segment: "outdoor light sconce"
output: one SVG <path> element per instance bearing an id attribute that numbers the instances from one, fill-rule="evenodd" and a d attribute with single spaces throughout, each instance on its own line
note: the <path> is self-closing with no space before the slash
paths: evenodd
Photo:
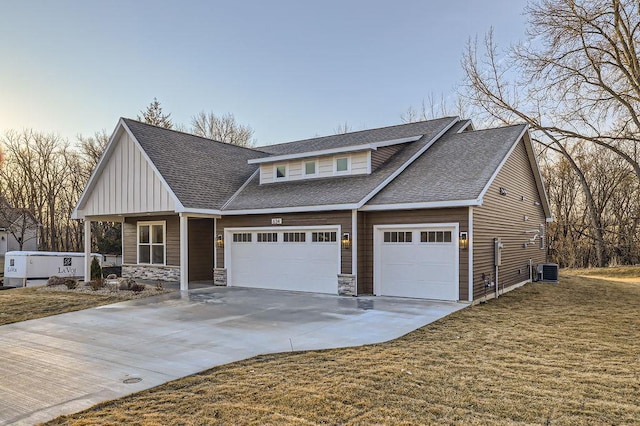
<path id="1" fill-rule="evenodd" d="M 468 233 L 466 232 L 460 232 L 459 243 L 461 249 L 467 249 L 468 247 Z"/>
<path id="2" fill-rule="evenodd" d="M 218 247 L 223 248 L 224 246 L 224 241 L 222 233 L 217 236 L 216 244 Z"/>
<path id="3" fill-rule="evenodd" d="M 3 242 L 5 239 L 5 237 L 3 236 L 1 237 L 0 238 Z"/>
<path id="4" fill-rule="evenodd" d="M 349 249 L 351 246 L 351 242 L 350 235 L 349 233 L 345 233 L 342 235 L 341 244 L 342 248 L 345 249 Z"/>

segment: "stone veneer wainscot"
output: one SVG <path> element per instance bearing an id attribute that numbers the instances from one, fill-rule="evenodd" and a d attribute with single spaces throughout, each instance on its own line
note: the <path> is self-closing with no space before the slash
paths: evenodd
<path id="1" fill-rule="evenodd" d="M 134 279 L 174 282 L 178 282 L 180 279 L 180 267 L 176 266 L 161 266 L 139 265 L 122 265 L 122 277 Z"/>

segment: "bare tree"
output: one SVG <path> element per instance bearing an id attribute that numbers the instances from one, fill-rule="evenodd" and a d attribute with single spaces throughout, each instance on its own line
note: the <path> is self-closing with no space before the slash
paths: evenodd
<path id="1" fill-rule="evenodd" d="M 245 147 L 251 147 L 255 145 L 255 141 L 253 138 L 254 130 L 248 125 L 238 124 L 233 114 L 228 113 L 222 116 L 218 116 L 211 112 L 207 114 L 203 110 L 201 112 L 192 117 L 192 126 L 191 133 L 213 140 Z"/>
<path id="2" fill-rule="evenodd" d="M 633 171 L 636 180 L 640 179 L 640 165 L 635 154 L 640 137 L 640 121 L 638 115 L 640 96 L 640 65 L 636 51 L 640 34 L 640 17 L 637 0 L 543 0 L 528 6 L 530 40 L 509 50 L 507 56 L 501 57 L 490 31 L 485 40 L 483 56 L 478 60 L 478 43 L 470 42 L 462 62 L 468 83 L 462 95 L 483 114 L 485 122 L 505 124 L 523 120 L 532 127 L 534 141 L 563 155 L 579 179 L 579 183 L 585 195 L 585 209 L 590 220 L 590 232 L 598 251 L 597 264 L 601 266 L 607 263 L 603 226 L 590 183 L 570 153 L 571 146 L 581 141 L 587 141 L 609 150 L 622 159 Z"/>
<path id="3" fill-rule="evenodd" d="M 339 124 L 335 129 L 334 127 L 334 134 L 338 135 L 339 134 L 345 134 L 350 132 L 354 129 L 349 125 L 347 121 L 346 120 L 343 124 Z"/>
<path id="4" fill-rule="evenodd" d="M 137 118 L 140 121 L 157 126 L 166 128 L 170 129 L 174 126 L 170 118 L 171 114 L 164 114 L 161 106 L 159 101 L 154 97 L 153 101 L 149 105 L 144 111 L 141 110 L 140 112 L 142 116 L 138 115 Z"/>

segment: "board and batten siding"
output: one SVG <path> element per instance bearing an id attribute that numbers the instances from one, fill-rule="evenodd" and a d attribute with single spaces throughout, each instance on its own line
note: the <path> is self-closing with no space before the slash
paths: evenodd
<path id="1" fill-rule="evenodd" d="M 261 215 L 225 216 L 217 220 L 216 227 L 216 235 L 224 235 L 225 228 L 258 227 L 271 227 L 276 228 L 279 226 L 287 227 L 292 226 L 301 226 L 307 227 L 333 225 L 339 225 L 342 233 L 347 232 L 351 233 L 351 210 L 347 211 L 337 211 L 306 213 L 296 213 Z M 343 274 L 348 274 L 352 273 L 352 261 L 351 248 L 347 249 L 340 248 L 341 256 L 341 270 Z M 224 250 L 216 250 L 217 256 L 217 266 L 225 265 L 224 260 Z M 282 218 L 282 225 L 275 226 L 271 224 L 271 218 Z M 338 241 L 341 235 L 337 235 Z"/>
<path id="2" fill-rule="evenodd" d="M 358 239 L 359 252 L 358 261 L 358 294 L 373 294 L 374 255 L 373 250 L 374 241 L 373 230 L 373 225 L 418 224 L 441 223 L 459 223 L 459 232 L 468 232 L 468 207 L 460 208 L 403 210 L 399 211 L 359 212 L 358 223 L 359 230 Z M 459 294 L 460 300 L 468 300 L 468 289 L 469 285 L 468 274 L 469 255 L 467 249 L 459 249 Z M 457 239 L 458 236 L 451 236 Z"/>
<path id="3" fill-rule="evenodd" d="M 124 132 L 117 141 L 100 174 L 82 209 L 84 216 L 90 216 L 175 211 L 175 204 L 174 200 L 132 139 L 128 133 Z"/>
<path id="4" fill-rule="evenodd" d="M 484 196 L 482 207 L 473 207 L 473 225 L 474 301 L 496 291 L 487 287 L 483 275 L 495 279 L 494 256 L 494 238 L 501 238 L 504 245 L 502 252 L 502 264 L 498 272 L 498 284 L 500 289 L 509 287 L 529 279 L 529 258 L 534 265 L 545 261 L 547 251 L 540 248 L 539 239 L 523 248 L 525 243 L 529 243 L 534 234 L 525 232 L 538 230 L 541 225 L 546 225 L 544 212 L 534 178 L 534 172 L 531 167 L 523 139 L 516 146 Z M 506 189 L 506 195 L 500 195 L 500 188 Z"/>
<path id="5" fill-rule="evenodd" d="M 260 169 L 260 184 L 266 184 L 275 182 L 275 166 L 287 164 L 287 178 L 282 181 L 334 177 L 334 163 L 337 158 L 341 158 L 348 157 L 351 165 L 349 173 L 340 173 L 339 176 L 365 174 L 369 172 L 370 153 L 364 150 L 363 152 L 349 153 L 293 160 L 273 163 L 261 164 Z M 304 175 L 304 163 L 309 161 L 316 161 L 317 173 L 314 175 Z"/>
<path id="6" fill-rule="evenodd" d="M 133 265 L 137 264 L 137 222 L 160 221 L 166 221 L 166 266 L 180 266 L 180 245 L 179 218 L 176 214 L 172 216 L 157 216 L 129 217 L 125 218 L 123 225 L 123 263 Z"/>

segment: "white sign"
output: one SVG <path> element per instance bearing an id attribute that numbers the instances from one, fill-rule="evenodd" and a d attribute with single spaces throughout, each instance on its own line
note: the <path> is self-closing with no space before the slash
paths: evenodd
<path id="1" fill-rule="evenodd" d="M 282 225 L 282 218 L 272 218 L 271 220 L 271 224 L 274 225 Z"/>

